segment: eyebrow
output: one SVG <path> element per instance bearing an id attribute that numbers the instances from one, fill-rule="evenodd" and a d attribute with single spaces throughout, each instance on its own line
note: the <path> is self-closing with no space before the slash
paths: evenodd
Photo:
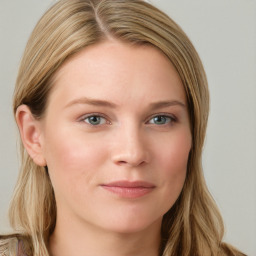
<path id="1" fill-rule="evenodd" d="M 107 101 L 107 100 L 96 99 L 85 97 L 81 97 L 83 98 L 80 98 L 73 100 L 66 105 L 65 108 L 78 104 L 86 104 L 95 106 L 99 106 L 112 108 L 116 108 L 118 105 L 112 102 Z M 185 108 L 186 106 L 187 105 L 182 102 L 177 100 L 165 100 L 163 101 L 153 102 L 149 104 L 149 108 L 152 109 L 157 109 L 165 107 L 173 106 L 177 106 L 177 105 L 182 107 Z"/>
<path id="2" fill-rule="evenodd" d="M 85 97 L 77 99 L 76 99 L 68 103 L 65 107 L 65 108 L 78 104 L 85 104 L 97 106 L 101 106 L 105 107 L 116 108 L 117 106 L 116 104 L 105 100 L 96 99 Z"/>
<path id="3" fill-rule="evenodd" d="M 173 106 L 177 106 L 177 105 L 182 107 L 185 108 L 186 108 L 186 104 L 180 101 L 174 100 L 168 100 L 164 101 L 154 102 L 150 104 L 150 108 L 152 109 L 156 109 L 166 107 Z"/>

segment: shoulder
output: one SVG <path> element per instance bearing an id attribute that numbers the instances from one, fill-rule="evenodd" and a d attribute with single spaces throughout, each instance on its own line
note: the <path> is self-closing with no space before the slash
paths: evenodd
<path id="1" fill-rule="evenodd" d="M 221 249 L 222 253 L 221 252 L 220 256 L 247 256 L 247 255 L 241 252 L 237 249 L 231 245 L 226 243 L 222 243 L 221 245 Z"/>
<path id="2" fill-rule="evenodd" d="M 0 256 L 11 256 L 16 255 L 18 242 L 18 238 L 14 236 L 0 236 Z"/>
<path id="3" fill-rule="evenodd" d="M 26 249 L 29 247 L 27 239 L 28 238 L 17 235 L 13 234 L 15 235 L 10 235 L 0 236 L 0 256 L 27 256 L 32 255 L 29 253 L 25 253 L 31 251 Z"/>

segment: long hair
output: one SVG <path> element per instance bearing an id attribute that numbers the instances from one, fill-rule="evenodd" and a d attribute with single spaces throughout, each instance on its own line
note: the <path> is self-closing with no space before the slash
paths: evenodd
<path id="1" fill-rule="evenodd" d="M 90 45 L 111 39 L 136 45 L 148 44 L 157 48 L 167 56 L 177 71 L 182 81 L 187 98 L 190 119 L 192 138 L 192 148 L 189 156 L 187 174 L 183 189 L 178 199 L 171 209 L 164 216 L 162 226 L 162 239 L 160 254 L 166 256 L 173 256 L 240 255 L 236 250 L 222 242 L 224 229 L 222 219 L 216 206 L 206 186 L 201 165 L 201 159 L 207 123 L 209 108 L 209 98 L 207 81 L 203 66 L 195 49 L 186 35 L 178 25 L 165 14 L 148 3 L 141 0 L 60 0 L 48 10 L 35 27 L 27 44 L 18 74 L 14 95 L 13 110 L 15 114 L 20 105 L 24 104 L 28 105 L 33 115 L 39 119 L 43 117 L 47 104 L 48 97 L 54 84 L 53 77 L 62 64 L 75 54 Z M 18 240 L 22 238 L 27 255 L 48 256 L 47 245 L 50 236 L 54 229 L 56 220 L 56 204 L 53 190 L 47 169 L 36 165 L 29 156 L 21 143 L 21 169 L 15 189 L 9 212 L 10 222 L 16 233 L 12 236 L 7 237 L 0 247 L 0 252 L 8 249 L 11 255 L 15 255 L 12 242 L 14 235 Z"/>

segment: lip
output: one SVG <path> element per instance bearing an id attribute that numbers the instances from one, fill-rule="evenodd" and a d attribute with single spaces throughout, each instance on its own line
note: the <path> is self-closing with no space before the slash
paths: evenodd
<path id="1" fill-rule="evenodd" d="M 128 181 L 116 181 L 109 183 L 100 185 L 102 188 L 119 196 L 125 198 L 138 198 L 146 195 L 154 190 L 156 186 L 153 184 L 148 182 L 142 181 L 132 181 L 134 182 Z"/>

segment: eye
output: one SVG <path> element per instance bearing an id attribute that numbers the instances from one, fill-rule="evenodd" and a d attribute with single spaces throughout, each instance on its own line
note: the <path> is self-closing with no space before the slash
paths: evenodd
<path id="1" fill-rule="evenodd" d="M 83 121 L 89 124 L 94 126 L 106 124 L 107 122 L 105 118 L 101 116 L 94 115 L 90 115 L 92 116 L 89 116 L 85 118 L 83 118 Z"/>
<path id="2" fill-rule="evenodd" d="M 170 123 L 174 121 L 174 118 L 170 116 L 162 115 L 157 115 L 159 116 L 155 116 L 151 119 L 149 121 L 150 124 L 163 125 L 168 124 L 166 123 Z"/>

